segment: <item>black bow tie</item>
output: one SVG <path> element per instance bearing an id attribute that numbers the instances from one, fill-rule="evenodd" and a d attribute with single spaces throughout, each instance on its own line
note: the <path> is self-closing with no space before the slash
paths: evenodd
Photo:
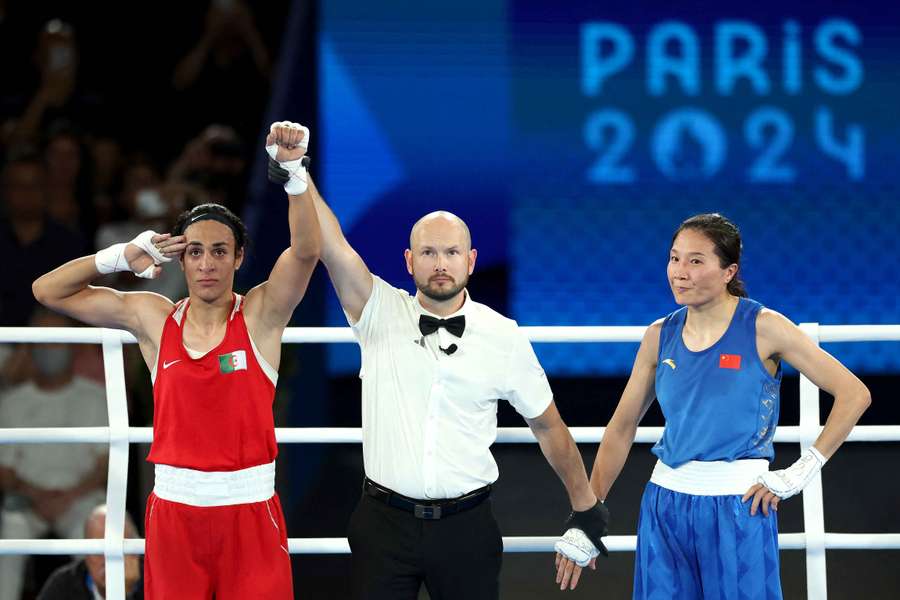
<path id="1" fill-rule="evenodd" d="M 461 315 L 447 319 L 440 319 L 426 315 L 420 315 L 419 324 L 419 328 L 422 334 L 427 336 L 437 331 L 440 327 L 444 327 L 447 331 L 457 337 L 461 337 L 465 329 L 465 316 Z"/>

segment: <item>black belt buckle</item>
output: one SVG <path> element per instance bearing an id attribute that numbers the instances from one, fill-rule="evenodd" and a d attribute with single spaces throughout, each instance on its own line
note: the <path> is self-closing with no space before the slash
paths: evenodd
<path id="1" fill-rule="evenodd" d="M 417 518 L 427 520 L 437 520 L 441 518 L 441 506 L 433 506 L 417 504 L 414 507 L 414 516 Z"/>

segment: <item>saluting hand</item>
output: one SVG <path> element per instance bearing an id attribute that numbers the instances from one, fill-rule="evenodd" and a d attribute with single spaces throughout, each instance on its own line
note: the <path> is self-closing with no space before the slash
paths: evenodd
<path id="1" fill-rule="evenodd" d="M 158 255 L 154 256 L 135 242 L 138 238 L 127 244 L 124 251 L 124 256 L 129 266 L 134 273 L 142 273 L 150 267 L 154 267 L 151 278 L 156 278 L 161 272 L 162 268 L 160 262 L 168 262 L 181 256 L 186 247 L 185 236 L 173 236 L 169 233 L 163 234 L 153 234 L 149 240 Z"/>

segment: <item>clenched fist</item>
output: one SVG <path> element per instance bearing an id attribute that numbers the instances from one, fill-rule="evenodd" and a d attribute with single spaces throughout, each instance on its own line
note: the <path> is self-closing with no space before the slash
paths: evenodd
<path id="1" fill-rule="evenodd" d="M 267 150 L 275 145 L 275 155 L 270 149 L 269 153 L 273 159 L 280 163 L 301 159 L 305 154 L 308 148 L 309 138 L 309 129 L 303 126 L 289 121 L 274 122 L 270 128 L 270 132 L 266 139 Z"/>

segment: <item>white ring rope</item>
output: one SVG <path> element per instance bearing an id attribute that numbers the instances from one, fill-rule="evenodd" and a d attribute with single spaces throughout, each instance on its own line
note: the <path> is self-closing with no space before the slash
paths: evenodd
<path id="1" fill-rule="evenodd" d="M 525 326 L 520 328 L 532 342 L 550 342 L 555 343 L 640 342 L 646 327 L 640 326 Z M 73 328 L 61 327 L 34 328 L 30 327 L 0 327 L 0 343 L 13 342 L 36 343 L 103 343 L 102 329 L 82 327 Z M 900 341 L 900 325 L 822 325 L 818 326 L 820 343 L 847 342 Z M 282 343 L 354 343 L 355 339 L 349 327 L 292 327 L 285 330 L 282 339 Z M 136 343 L 134 336 L 124 331 L 116 331 L 123 343 Z"/>
<path id="2" fill-rule="evenodd" d="M 144 539 L 123 539 L 128 450 L 129 443 L 149 443 L 152 438 L 152 428 L 128 426 L 121 344 L 137 342 L 128 332 L 90 328 L 62 328 L 0 327 L 0 343 L 88 343 L 103 344 L 110 427 L 54 428 L 0 428 L 0 443 L 109 443 L 110 447 L 107 499 L 108 513 L 105 539 L 101 540 L 0 540 L 0 554 L 104 554 L 107 561 L 107 588 L 109 600 L 122 600 L 124 596 L 123 554 L 144 554 Z M 779 547 L 783 550 L 806 550 L 808 597 L 826 599 L 825 549 L 900 549 L 900 534 L 882 533 L 825 533 L 821 473 L 803 493 L 805 533 L 779 533 Z M 530 341 L 552 343 L 639 342 L 646 328 L 642 326 L 605 326 L 567 327 L 522 327 Z M 802 329 L 817 343 L 844 342 L 900 341 L 900 325 L 833 325 L 801 324 Z M 819 389 L 801 375 L 800 426 L 777 427 L 775 442 L 800 443 L 802 448 L 808 446 L 821 430 L 819 422 Z M 361 443 L 360 428 L 277 428 L 276 436 L 278 443 Z M 355 339 L 348 327 L 286 328 L 282 343 L 353 343 Z M 288 547 L 291 554 L 345 554 L 350 552 L 346 538 L 290 538 Z M 900 442 L 899 426 L 856 426 L 847 439 L 854 442 Z M 520 537 L 503 537 L 504 552 L 552 552 L 556 537 Z M 498 429 L 497 443 L 532 443 L 536 441 L 527 427 Z M 595 443 L 600 441 L 606 428 L 601 427 L 572 427 L 571 432 L 578 443 Z M 610 551 L 635 551 L 636 536 L 610 536 L 604 539 Z M 636 443 L 654 443 L 662 435 L 662 427 L 640 427 L 635 438 Z"/>
<path id="3" fill-rule="evenodd" d="M 2 540 L 0 554 L 27 554 L 56 555 L 101 554 L 105 551 L 105 542 L 101 539 L 64 539 L 60 540 Z M 870 534 L 825 533 L 825 548 L 831 549 L 871 550 L 900 548 L 900 534 L 879 533 Z M 290 538 L 288 547 L 291 554 L 317 555 L 322 554 L 349 554 L 350 550 L 346 538 Z M 559 539 L 555 536 L 516 536 L 503 538 L 504 552 L 512 553 L 553 552 L 554 543 Z M 633 552 L 636 546 L 636 536 L 632 535 L 606 536 L 603 540 L 610 552 Z M 779 533 L 779 550 L 801 550 L 806 548 L 806 535 L 802 533 Z M 144 539 L 125 539 L 123 544 L 124 554 L 143 555 L 145 550 Z"/>
<path id="4" fill-rule="evenodd" d="M 0 428 L 0 443 L 106 443 L 110 442 L 109 427 L 59 427 L 55 428 Z M 361 428 L 327 428 L 305 427 L 301 428 L 275 428 L 278 443 L 361 443 Z M 847 442 L 900 442 L 900 426 L 856 426 L 847 438 Z M 526 427 L 498 427 L 497 443 L 537 443 L 530 429 Z M 600 443 L 605 432 L 605 427 L 569 427 L 574 439 L 579 443 Z M 775 443 L 799 443 L 803 437 L 799 426 L 779 426 L 774 437 Z M 652 444 L 659 440 L 663 432 L 663 427 L 640 427 L 637 432 L 634 442 Z M 152 439 L 152 427 L 128 427 L 128 439 L 129 443 L 150 443 Z M 816 434 L 821 431 L 822 425 L 814 425 Z"/>

